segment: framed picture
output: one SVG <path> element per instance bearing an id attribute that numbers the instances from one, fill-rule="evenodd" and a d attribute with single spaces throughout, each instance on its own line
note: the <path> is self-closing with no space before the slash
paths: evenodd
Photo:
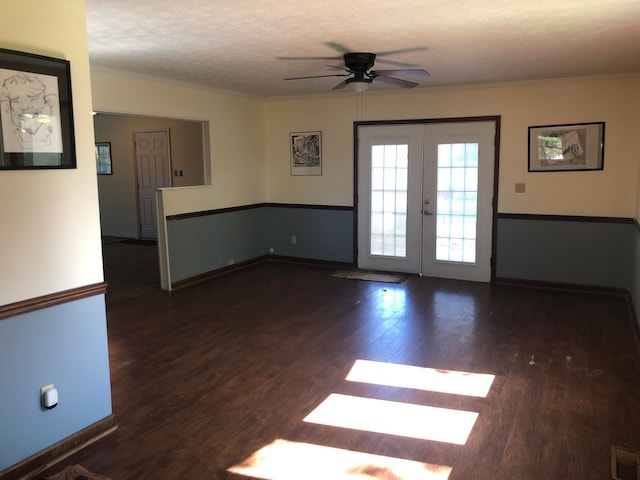
<path id="1" fill-rule="evenodd" d="M 70 63 L 64 60 L 8 50 L 0 49 L 0 170 L 33 169 L 65 169 L 76 168 L 76 161 L 70 75 Z"/>
<path id="2" fill-rule="evenodd" d="M 322 159 L 321 132 L 296 132 L 290 134 L 291 175 L 295 176 L 302 175 L 322 175 Z"/>
<path id="3" fill-rule="evenodd" d="M 528 149 L 529 155 L 528 172 L 602 170 L 604 159 L 604 141 L 605 123 L 600 121 L 595 123 L 586 123 L 540 126 L 529 127 Z"/>
<path id="4" fill-rule="evenodd" d="M 111 142 L 98 142 L 95 144 L 95 148 L 96 164 L 97 174 L 102 175 L 111 175 L 112 173 L 111 146 Z"/>

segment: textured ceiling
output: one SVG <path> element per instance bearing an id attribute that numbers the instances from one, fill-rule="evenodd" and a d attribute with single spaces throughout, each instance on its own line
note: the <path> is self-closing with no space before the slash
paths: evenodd
<path id="1" fill-rule="evenodd" d="M 410 49 L 414 50 L 379 57 L 375 69 L 399 68 L 391 61 L 429 70 L 431 77 L 401 77 L 418 83 L 422 87 L 540 79 L 581 75 L 640 72 L 640 0 L 375 0 L 181 0 L 85 0 L 91 65 L 147 76 L 264 97 L 328 93 L 343 77 L 284 81 L 289 77 L 341 73 L 327 65 L 342 66 L 341 51 L 383 52 Z M 334 57 L 335 61 L 324 58 L 292 59 L 287 57 Z M 395 88 L 374 82 L 374 89 Z"/>

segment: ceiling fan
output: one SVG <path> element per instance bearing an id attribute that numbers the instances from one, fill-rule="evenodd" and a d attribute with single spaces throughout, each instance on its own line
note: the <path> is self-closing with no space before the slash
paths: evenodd
<path id="1" fill-rule="evenodd" d="M 297 80 L 328 77 L 348 77 L 333 88 L 334 91 L 348 86 L 353 90 L 359 93 L 363 92 L 368 89 L 374 80 L 397 86 L 404 88 L 412 88 L 417 87 L 418 83 L 398 78 L 394 75 L 412 75 L 425 77 L 429 76 L 428 71 L 420 69 L 370 70 L 374 65 L 376 58 L 376 54 L 372 53 L 358 52 L 347 52 L 342 55 L 344 62 L 344 67 L 338 66 L 328 65 L 328 67 L 342 70 L 348 73 L 286 78 L 284 80 Z"/>

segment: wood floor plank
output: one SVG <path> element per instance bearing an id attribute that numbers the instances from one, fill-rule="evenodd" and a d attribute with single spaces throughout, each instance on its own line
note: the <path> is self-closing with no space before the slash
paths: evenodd
<path id="1" fill-rule="evenodd" d="M 316 444 L 452 467 L 450 480 L 567 478 L 584 480 L 608 478 L 611 444 L 640 449 L 640 366 L 623 297 L 551 291 L 409 276 L 401 285 L 330 278 L 331 269 L 267 261 L 169 294 L 149 283 L 151 267 L 142 269 L 142 278 L 136 278 L 135 271 L 121 271 L 128 256 L 138 254 L 129 246 L 112 253 L 122 245 L 105 245 L 105 270 L 115 284 L 106 293 L 113 408 L 119 425 L 117 432 L 67 459 L 56 468 L 76 463 L 115 480 L 203 478 L 213 479 L 244 478 L 227 470 L 278 439 Z M 477 412 L 479 416 L 464 446 L 330 426 L 306 424 L 303 419 L 333 393 Z M 349 371 L 357 359 L 496 375 L 486 398 L 346 381 Z"/>

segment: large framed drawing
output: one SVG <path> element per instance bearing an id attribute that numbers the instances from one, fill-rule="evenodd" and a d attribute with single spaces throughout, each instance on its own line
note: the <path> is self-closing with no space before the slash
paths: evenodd
<path id="1" fill-rule="evenodd" d="M 295 176 L 300 175 L 322 175 L 322 157 L 321 132 L 298 132 L 290 133 L 291 175 Z"/>
<path id="2" fill-rule="evenodd" d="M 528 172 L 602 170 L 604 159 L 604 141 L 605 123 L 600 121 L 595 123 L 586 123 L 540 126 L 529 127 L 529 136 L 528 145 L 529 155 Z"/>
<path id="3" fill-rule="evenodd" d="M 70 63 L 64 60 L 8 50 L 0 49 L 0 170 L 33 169 L 63 169 L 76 168 L 76 162 L 70 72 Z"/>

